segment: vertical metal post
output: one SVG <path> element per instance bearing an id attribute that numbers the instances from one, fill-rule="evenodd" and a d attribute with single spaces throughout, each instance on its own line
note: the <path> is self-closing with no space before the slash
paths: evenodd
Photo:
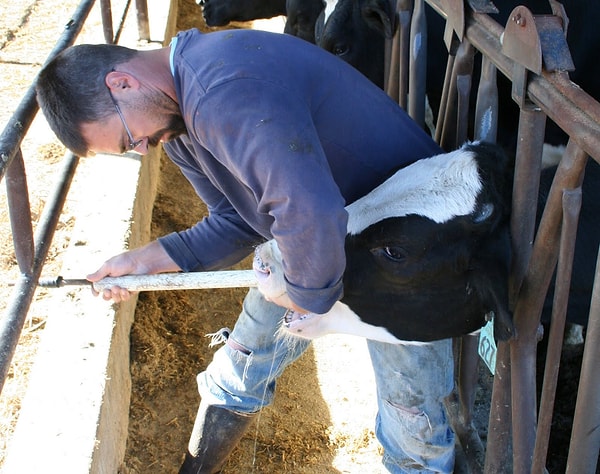
<path id="1" fill-rule="evenodd" d="M 115 44 L 114 36 L 113 23 L 112 13 L 111 0 L 100 0 L 101 14 L 103 28 L 105 41 L 108 44 Z"/>
<path id="2" fill-rule="evenodd" d="M 480 80 L 478 90 L 475 116 L 474 133 L 475 139 L 495 143 L 497 138 L 498 114 L 498 102 L 497 71 L 495 65 L 487 56 L 483 55 L 482 60 Z"/>
<path id="3" fill-rule="evenodd" d="M 486 448 L 486 454 L 484 472 L 488 474 L 512 473 L 511 464 L 511 453 L 512 437 L 510 409 L 511 402 L 510 395 L 511 382 L 510 377 L 511 370 L 510 359 L 510 345 L 506 342 L 500 342 L 497 348 L 496 367 L 492 392 Z"/>
<path id="4" fill-rule="evenodd" d="M 555 289 L 552 311 L 551 326 L 548 338 L 548 348 L 545 363 L 545 367 L 534 452 L 532 472 L 543 472 L 546 463 L 554 406 L 566 318 L 576 238 L 577 234 L 577 227 L 581 205 L 581 188 L 563 191 L 562 207 L 563 215 Z"/>
<path id="5" fill-rule="evenodd" d="M 595 280 L 594 283 L 589 320 L 587 330 L 577 399 L 566 470 L 566 474 L 592 473 L 597 472 L 598 454 L 600 450 L 600 390 L 598 390 L 598 380 L 600 380 L 600 254 L 597 261 Z"/>
<path id="6" fill-rule="evenodd" d="M 556 173 L 533 247 L 525 275 L 519 289 L 514 315 L 517 338 L 511 342 L 511 358 L 513 443 L 514 473 L 531 473 L 536 430 L 536 350 L 541 310 L 557 259 L 562 195 L 564 189 L 581 186 L 587 155 L 571 140 Z M 521 136 L 522 141 L 528 137 Z"/>
<path id="7" fill-rule="evenodd" d="M 459 49 L 459 54 L 457 55 L 456 72 L 457 102 L 456 134 L 455 143 L 456 147 L 458 147 L 468 140 L 469 112 L 470 97 L 472 80 L 475 50 L 470 42 L 464 38 Z"/>
<path id="8" fill-rule="evenodd" d="M 136 6 L 138 26 L 138 31 L 139 39 L 143 41 L 150 41 L 150 31 L 149 26 L 148 11 L 147 0 L 136 0 Z"/>
<path id="9" fill-rule="evenodd" d="M 409 86 L 408 113 L 411 117 L 419 126 L 424 127 L 425 123 L 426 68 L 427 56 L 427 26 L 426 22 L 424 0 L 415 0 L 410 31 L 410 59 L 411 65 L 409 73 Z"/>
<path id="10" fill-rule="evenodd" d="M 399 42 L 398 81 L 398 103 L 403 109 L 407 110 L 408 105 L 409 83 L 409 71 L 413 66 L 410 62 L 410 34 L 412 19 L 412 14 L 413 4 L 412 0 L 399 0 L 398 3 L 398 28 L 400 32 Z"/>

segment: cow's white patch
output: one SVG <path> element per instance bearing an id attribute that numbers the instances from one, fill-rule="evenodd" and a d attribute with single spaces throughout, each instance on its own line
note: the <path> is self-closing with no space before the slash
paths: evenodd
<path id="1" fill-rule="evenodd" d="M 315 339 L 330 334 L 344 334 L 357 336 L 386 343 L 412 345 L 421 345 L 426 343 L 415 341 L 402 341 L 393 336 L 387 329 L 364 323 L 357 314 L 350 309 L 346 304 L 337 301 L 328 313 L 322 314 L 310 314 L 296 319 L 289 323 L 284 322 L 283 328 L 286 332 L 299 337 L 310 339 Z"/>
<path id="2" fill-rule="evenodd" d="M 337 5 L 338 1 L 339 0 L 326 0 L 326 5 L 324 11 L 324 19 L 323 23 L 324 25 L 327 23 L 328 19 L 334 11 Z"/>
<path id="3" fill-rule="evenodd" d="M 400 217 L 412 214 L 424 216 L 438 223 L 443 223 L 457 216 L 470 214 L 474 211 L 477 197 L 482 188 L 482 183 L 479 175 L 474 153 L 460 150 L 420 160 L 400 170 L 378 187 L 362 198 L 347 206 L 349 215 L 348 234 L 356 235 L 372 224 L 390 217 Z"/>

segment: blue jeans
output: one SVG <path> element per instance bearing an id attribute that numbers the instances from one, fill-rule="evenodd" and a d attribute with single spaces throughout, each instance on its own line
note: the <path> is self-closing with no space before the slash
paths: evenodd
<path id="1" fill-rule="evenodd" d="M 384 450 L 383 464 L 390 473 L 452 472 L 454 465 L 454 435 L 448 424 L 443 401 L 453 388 L 453 370 L 452 343 L 449 339 L 417 346 L 392 345 L 373 341 L 367 341 L 377 383 L 378 411 L 376 422 L 376 434 Z M 245 299 L 242 311 L 232 332 L 223 329 L 219 334 L 226 344 L 218 350 L 206 370 L 198 375 L 198 384 L 203 403 L 222 406 L 234 411 L 249 413 L 256 412 L 272 402 L 277 379 L 288 365 L 297 359 L 308 348 L 309 340 L 276 337 L 285 310 L 264 300 L 257 290 L 251 289 Z"/>

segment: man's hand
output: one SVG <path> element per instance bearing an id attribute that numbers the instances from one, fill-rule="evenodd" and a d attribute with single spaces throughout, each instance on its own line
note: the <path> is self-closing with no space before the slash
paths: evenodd
<path id="1" fill-rule="evenodd" d="M 86 277 L 92 283 L 100 280 L 105 277 L 116 277 L 126 275 L 133 275 L 152 274 L 166 272 L 175 272 L 181 270 L 177 264 L 168 256 L 161 245 L 156 240 L 143 247 L 120 254 L 109 259 L 97 270 Z M 103 300 L 112 300 L 116 303 L 129 300 L 133 293 L 121 287 L 115 286 L 109 289 L 105 289 L 102 293 Z M 92 286 L 92 293 L 97 296 L 100 294 Z"/>

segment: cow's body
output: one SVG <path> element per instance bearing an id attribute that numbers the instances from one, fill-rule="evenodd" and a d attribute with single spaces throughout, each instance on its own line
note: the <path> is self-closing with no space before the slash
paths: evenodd
<path id="1" fill-rule="evenodd" d="M 198 0 L 197 3 L 201 6 L 204 19 L 207 25 L 213 27 L 220 26 L 224 26 L 233 21 L 243 22 L 258 19 L 264 19 L 286 14 L 286 0 Z"/>
<path id="2" fill-rule="evenodd" d="M 510 200 L 510 181 L 507 175 L 506 160 L 496 147 L 486 144 L 471 144 L 455 152 L 419 161 L 403 169 L 366 196 L 347 207 L 349 218 L 346 246 L 347 267 L 344 276 L 344 297 L 325 315 L 288 315 L 285 326 L 292 334 L 310 338 L 333 332 L 348 333 L 386 342 L 399 343 L 431 341 L 470 333 L 484 326 L 487 314 L 494 313 L 496 336 L 503 341 L 512 335 L 512 321 L 507 309 L 507 292 L 509 253 L 508 219 Z M 276 243 L 272 241 L 256 250 L 255 264 L 260 289 L 268 299 L 286 291 Z"/>
<path id="3" fill-rule="evenodd" d="M 284 29 L 284 33 L 295 36 L 315 44 L 315 25 L 317 18 L 324 7 L 324 0 L 197 0 L 202 8 L 204 20 L 208 26 L 223 26 L 235 21 L 247 21 L 270 18 L 282 15 L 287 17 Z"/>

